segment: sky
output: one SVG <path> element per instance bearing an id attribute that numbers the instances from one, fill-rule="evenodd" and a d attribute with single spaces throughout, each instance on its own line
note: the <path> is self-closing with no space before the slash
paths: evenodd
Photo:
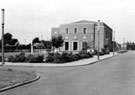
<path id="1" fill-rule="evenodd" d="M 35 37 L 39 37 L 40 39 L 47 40 L 51 38 L 51 28 L 53 27 L 57 27 L 61 24 L 69 23 L 81 20 L 97 21 L 100 20 L 100 21 L 105 23 L 112 28 L 115 32 L 115 40 L 120 43 L 122 43 L 124 38 L 126 42 L 127 41 L 135 41 L 135 32 L 134 34 L 135 28 L 135 5 L 134 7 L 135 1 L 133 0 L 0 0 L 0 9 L 4 8 L 5 10 L 5 33 L 10 32 L 13 36 L 13 38 L 17 38 L 21 44 L 30 43 Z M 2 17 L 0 17 L 0 22 L 2 21 Z M 3 29 L 0 29 L 0 37 L 1 35 L 1 30 Z"/>

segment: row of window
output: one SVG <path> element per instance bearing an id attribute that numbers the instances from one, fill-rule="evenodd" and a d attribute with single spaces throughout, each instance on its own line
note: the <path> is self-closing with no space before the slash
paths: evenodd
<path id="1" fill-rule="evenodd" d="M 78 50 L 78 42 L 73 42 L 73 50 L 76 50 L 74 51 Z M 65 50 L 69 50 L 69 42 L 65 42 Z M 85 49 L 87 45 L 85 44 L 88 42 L 82 42 L 82 49 Z"/>
<path id="2" fill-rule="evenodd" d="M 82 35 L 81 38 L 81 39 L 88 39 L 93 40 L 93 34 L 92 34 L 87 37 L 86 35 Z M 80 37 L 76 36 L 72 36 L 68 37 L 69 36 L 65 36 L 65 39 L 80 39 Z"/>
<path id="3" fill-rule="evenodd" d="M 78 42 L 73 42 L 73 50 L 78 50 Z M 69 42 L 65 42 L 65 50 L 69 50 Z"/>
<path id="4" fill-rule="evenodd" d="M 83 28 L 83 34 L 86 34 L 87 32 L 87 28 Z M 77 28 L 74 28 L 74 34 L 77 34 Z M 67 27 L 66 30 L 66 34 L 69 34 L 69 31 Z"/>

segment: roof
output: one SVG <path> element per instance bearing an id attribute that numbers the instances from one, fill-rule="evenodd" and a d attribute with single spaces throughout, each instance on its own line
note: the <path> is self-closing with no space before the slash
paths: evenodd
<path id="1" fill-rule="evenodd" d="M 97 22 L 85 20 L 79 20 L 81 21 L 73 22 L 74 23 L 97 23 Z"/>
<path id="2" fill-rule="evenodd" d="M 88 24 L 88 23 L 97 25 L 98 23 L 99 22 L 85 20 L 82 20 L 78 21 L 70 23 L 68 24 L 77 24 L 81 23 Z M 100 22 L 100 24 L 105 26 L 111 29 L 112 30 L 108 25 L 103 22 Z M 64 25 L 68 25 L 66 24 L 61 24 Z"/>

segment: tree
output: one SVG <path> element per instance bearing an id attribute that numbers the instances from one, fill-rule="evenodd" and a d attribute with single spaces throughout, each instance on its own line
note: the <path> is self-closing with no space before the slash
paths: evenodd
<path id="1" fill-rule="evenodd" d="M 16 43 L 19 43 L 18 39 L 12 38 L 12 34 L 8 33 L 4 34 L 4 45 L 16 45 Z"/>
<path id="2" fill-rule="evenodd" d="M 51 41 L 47 41 L 43 40 L 40 42 L 43 43 L 46 50 L 47 49 L 51 49 Z"/>
<path id="3" fill-rule="evenodd" d="M 16 39 L 12 39 L 9 41 L 10 45 L 14 45 L 19 44 L 19 41 Z"/>
<path id="4" fill-rule="evenodd" d="M 5 46 L 6 44 L 10 44 L 10 42 L 12 39 L 12 34 L 8 33 L 4 34 L 4 42 Z"/>
<path id="5" fill-rule="evenodd" d="M 40 43 L 40 41 L 38 37 L 37 37 L 33 39 L 32 44 L 34 45 L 36 43 Z"/>
<path id="6" fill-rule="evenodd" d="M 60 36 L 53 36 L 51 40 L 51 42 L 53 47 L 58 49 L 58 48 L 63 46 L 64 40 L 62 36 L 63 35 L 58 35 Z"/>

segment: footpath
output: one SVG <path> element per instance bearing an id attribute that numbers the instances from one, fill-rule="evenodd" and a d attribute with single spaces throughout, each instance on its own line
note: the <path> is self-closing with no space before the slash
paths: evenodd
<path id="1" fill-rule="evenodd" d="M 115 52 L 115 54 L 114 56 L 112 52 L 109 54 L 98 57 L 101 59 L 99 60 L 97 60 L 97 56 L 93 56 L 93 58 L 84 59 L 76 61 L 65 63 L 17 63 L 5 62 L 5 65 L 18 66 L 41 66 L 44 67 L 42 66 L 51 67 L 56 67 L 71 66 L 78 66 L 91 64 L 96 62 L 110 58 L 115 56 L 119 54 Z"/>

